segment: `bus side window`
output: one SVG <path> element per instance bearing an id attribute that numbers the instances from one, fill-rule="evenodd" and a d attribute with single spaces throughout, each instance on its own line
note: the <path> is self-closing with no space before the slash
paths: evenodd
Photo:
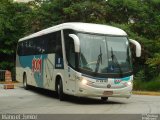
<path id="1" fill-rule="evenodd" d="M 23 51 L 20 51 L 20 53 L 22 56 L 29 55 L 29 41 L 23 41 L 21 44 L 21 48 L 19 48 Z"/>
<path id="2" fill-rule="evenodd" d="M 62 53 L 62 49 L 61 36 L 61 32 L 60 31 L 56 33 L 56 53 L 61 57 L 63 57 Z"/>
<path id="3" fill-rule="evenodd" d="M 45 39 L 46 43 L 45 41 L 46 45 L 46 52 L 47 54 L 51 53 L 55 53 L 56 45 L 56 33 L 49 33 L 51 34 L 47 34 L 45 37 Z"/>
<path id="4" fill-rule="evenodd" d="M 25 52 L 24 46 L 25 48 L 24 42 L 21 42 L 21 53 L 20 51 L 21 55 L 21 56 L 25 55 L 25 53 L 24 50 Z"/>
<path id="5" fill-rule="evenodd" d="M 74 68 L 75 68 L 75 57 L 74 42 L 73 40 L 70 36 L 69 38 L 69 34 L 73 34 L 73 31 L 71 30 L 64 30 L 64 34 L 65 44 L 66 54 L 67 60 L 70 66 Z"/>
<path id="6" fill-rule="evenodd" d="M 61 37 L 61 32 L 59 31 L 60 32 L 56 32 L 56 46 L 55 53 L 56 51 L 55 58 L 55 68 L 58 69 L 64 69 L 64 65 L 63 58 L 62 50 Z"/>
<path id="7" fill-rule="evenodd" d="M 72 66 L 75 68 L 75 56 L 74 43 L 72 39 L 70 41 L 69 54 L 69 60 Z"/>
<path id="8" fill-rule="evenodd" d="M 23 54 L 23 48 L 22 44 L 23 46 L 22 42 L 20 42 L 18 43 L 17 54 L 20 56 L 24 55 Z"/>

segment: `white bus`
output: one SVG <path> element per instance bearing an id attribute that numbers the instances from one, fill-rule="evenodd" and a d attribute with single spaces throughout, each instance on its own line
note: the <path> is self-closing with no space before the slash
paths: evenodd
<path id="1" fill-rule="evenodd" d="M 16 62 L 16 79 L 21 82 L 23 82 L 24 88 L 27 89 L 29 85 L 55 91 L 58 95 L 60 100 L 65 100 L 65 94 L 84 97 L 101 97 L 101 99 L 105 101 L 110 97 L 121 97 L 130 98 L 133 85 L 133 78 L 132 61 L 130 47 L 130 43 L 134 44 L 136 49 L 136 56 L 140 58 L 141 52 L 141 46 L 137 41 L 129 39 L 126 33 L 121 29 L 105 25 L 86 23 L 78 23 L 74 22 L 72 23 L 65 23 L 55 26 L 43 30 L 20 39 L 18 42 Z"/>

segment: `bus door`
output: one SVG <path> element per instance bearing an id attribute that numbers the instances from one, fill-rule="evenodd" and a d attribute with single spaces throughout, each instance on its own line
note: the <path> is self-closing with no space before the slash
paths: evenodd
<path id="1" fill-rule="evenodd" d="M 68 63 L 68 67 L 65 72 L 67 77 L 68 82 L 67 83 L 68 89 L 71 94 L 74 94 L 76 87 L 76 81 L 75 77 L 76 75 L 76 71 L 74 70 L 75 68 L 75 54 L 74 47 L 74 43 L 72 39 L 71 39 L 67 42 L 69 42 L 68 45 L 68 47 L 66 53 L 67 57 L 66 55 Z"/>

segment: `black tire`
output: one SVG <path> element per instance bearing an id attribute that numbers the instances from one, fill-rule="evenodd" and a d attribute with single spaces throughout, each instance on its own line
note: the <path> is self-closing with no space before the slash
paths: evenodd
<path id="1" fill-rule="evenodd" d="M 58 96 L 60 100 L 60 101 L 64 101 L 65 99 L 65 94 L 63 92 L 63 84 L 61 78 L 60 78 L 57 84 L 57 90 Z"/>
<path id="2" fill-rule="evenodd" d="M 24 89 L 28 90 L 29 88 L 28 84 L 27 83 L 27 77 L 25 73 L 23 76 L 23 85 Z"/>
<path id="3" fill-rule="evenodd" d="M 104 103 L 105 102 L 108 100 L 108 97 L 101 97 L 101 99 Z"/>

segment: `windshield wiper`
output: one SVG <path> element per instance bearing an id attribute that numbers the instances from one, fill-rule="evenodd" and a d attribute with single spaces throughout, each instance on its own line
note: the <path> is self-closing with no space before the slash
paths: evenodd
<path id="1" fill-rule="evenodd" d="M 98 56 L 97 63 L 96 64 L 95 73 L 97 73 L 99 69 L 100 63 L 102 64 L 102 56 L 101 45 L 100 47 L 100 54 Z"/>
<path id="2" fill-rule="evenodd" d="M 120 65 L 118 61 L 116 56 L 115 56 L 113 52 L 113 51 L 111 46 L 111 54 L 112 62 L 118 66 L 121 76 L 122 74 L 123 73 Z"/>

